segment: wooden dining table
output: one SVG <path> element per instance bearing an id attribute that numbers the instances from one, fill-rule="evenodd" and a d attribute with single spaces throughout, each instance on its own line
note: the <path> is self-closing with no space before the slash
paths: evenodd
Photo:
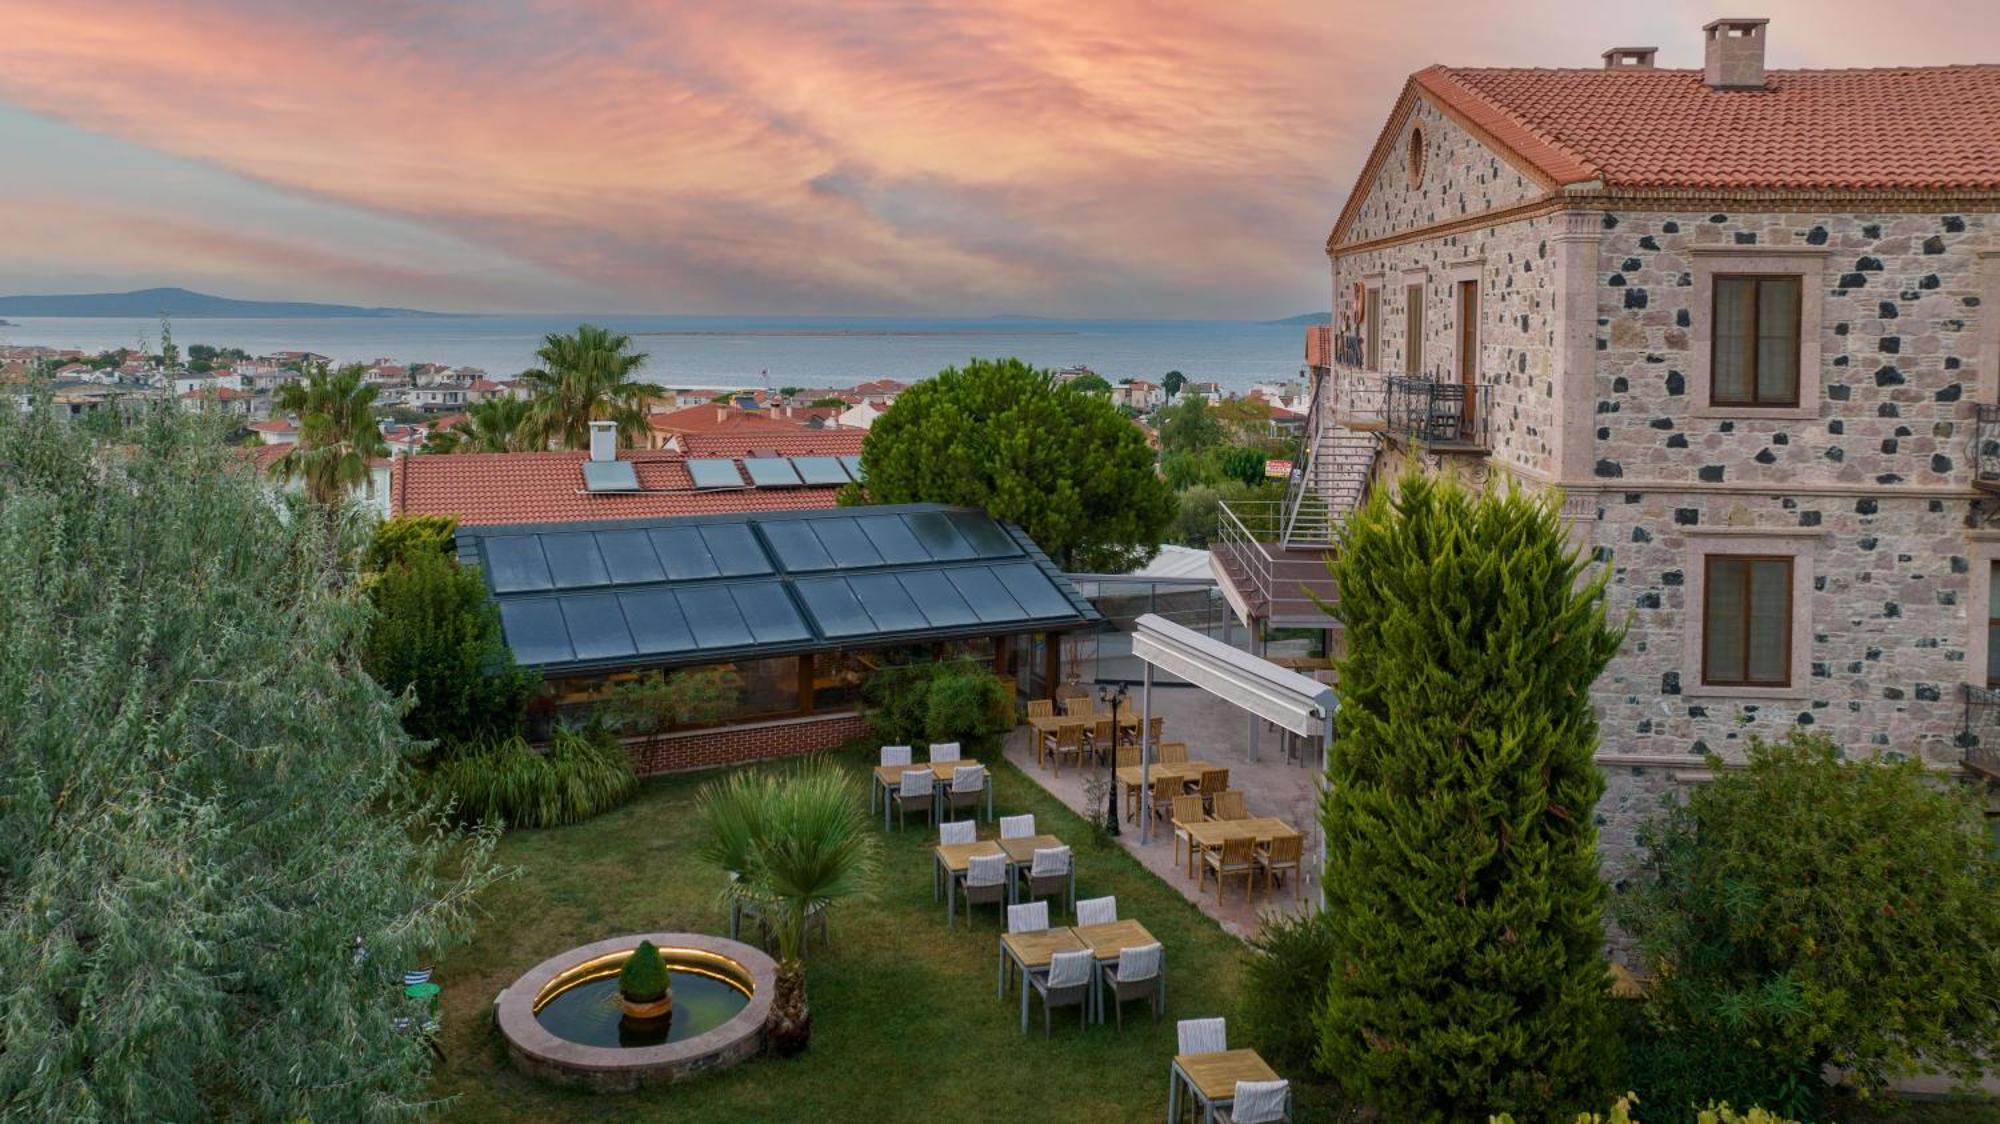
<path id="1" fill-rule="evenodd" d="M 929 770 L 933 777 L 933 821 L 937 819 L 936 811 L 941 788 L 950 784 L 956 768 L 981 764 L 975 759 L 962 759 L 948 762 L 916 762 L 906 765 L 877 765 L 873 771 L 870 792 L 870 809 L 872 813 L 879 793 L 882 809 L 884 831 L 889 830 L 890 813 L 894 795 L 899 793 L 903 773 L 914 770 Z M 993 779 L 989 772 L 985 785 L 988 821 L 993 820 Z"/>
<path id="2" fill-rule="evenodd" d="M 1049 929 L 1001 935 L 999 943 L 996 997 L 1004 998 L 1010 975 L 1009 963 L 1018 966 L 1021 978 L 1019 1015 L 1021 1034 L 1027 1033 L 1029 1008 L 1028 995 L 1030 988 L 1027 975 L 1032 971 L 1048 967 L 1055 953 L 1087 950 L 1087 946 L 1067 926 Z"/>
<path id="3" fill-rule="evenodd" d="M 1045 762 L 1046 738 L 1067 727 L 1081 728 L 1087 732 L 1094 728 L 1098 721 L 1111 719 L 1111 713 L 1107 710 L 1085 715 L 1055 715 L 1031 717 L 1026 722 L 1035 732 L 1036 759 L 1038 768 Z M 1142 716 L 1135 712 L 1121 710 L 1118 721 L 1121 730 L 1136 731 L 1142 723 Z"/>
<path id="4" fill-rule="evenodd" d="M 1104 1021 L 1101 979 L 1106 965 L 1117 961 L 1124 950 L 1158 943 L 1156 938 L 1136 919 L 1122 919 L 1094 925 L 1072 927 L 1072 931 L 1094 955 L 1095 961 L 1091 996 L 1095 1009 L 1095 1016 L 1100 1023 Z M 1160 970 L 1160 1006 L 1164 1010 L 1166 999 L 1165 959 L 1163 955 Z"/>
<path id="5" fill-rule="evenodd" d="M 1236 1049 L 1189 1055 L 1176 1055 L 1172 1063 L 1168 1120 L 1179 1120 L 1180 1090 L 1184 1083 L 1196 1098 L 1196 1119 L 1206 1121 L 1213 1109 L 1233 1104 L 1236 1084 L 1241 1081 L 1277 1081 L 1278 1076 L 1253 1049 Z"/>
<path id="6" fill-rule="evenodd" d="M 1175 823 L 1177 828 L 1189 837 L 1188 877 L 1194 877 L 1200 861 L 1207 851 L 1219 848 L 1227 840 L 1247 837 L 1258 843 L 1268 843 L 1273 837 L 1299 834 L 1298 830 L 1277 817 L 1254 817 L 1240 820 L 1210 820 L 1193 823 Z"/>
<path id="7" fill-rule="evenodd" d="M 1184 785 L 1197 782 L 1203 772 L 1223 767 L 1207 761 L 1192 760 L 1187 762 L 1167 763 L 1155 761 L 1149 767 L 1151 780 L 1157 781 L 1163 778 L 1180 780 Z M 1142 807 L 1146 798 L 1144 774 L 1141 766 L 1125 766 L 1117 769 L 1115 775 L 1117 782 L 1125 786 L 1127 805 L 1131 802 L 1132 793 L 1137 792 Z"/>

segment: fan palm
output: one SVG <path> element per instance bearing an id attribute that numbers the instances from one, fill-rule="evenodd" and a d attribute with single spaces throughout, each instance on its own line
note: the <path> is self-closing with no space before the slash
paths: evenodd
<path id="1" fill-rule="evenodd" d="M 871 830 L 858 786 L 834 764 L 818 761 L 782 778 L 740 773 L 706 786 L 699 797 L 699 813 L 708 831 L 699 856 L 733 875 L 729 895 L 753 900 L 775 927 L 781 958 L 768 1028 L 773 1047 L 783 1053 L 803 1049 L 811 1031 L 802 958 L 808 923 L 837 901 L 870 893 L 876 873 L 878 842 Z"/>
<path id="2" fill-rule="evenodd" d="M 542 367 L 522 372 L 521 378 L 533 391 L 518 433 L 528 448 L 556 447 L 575 449 L 588 448 L 590 421 L 616 420 L 621 436 L 629 443 L 646 433 L 646 401 L 657 388 L 632 379 L 647 355 L 632 350 L 630 337 L 587 323 L 568 335 L 549 333 L 536 353 Z"/>
<path id="3" fill-rule="evenodd" d="M 299 415 L 299 440 L 269 468 L 273 477 L 302 483 L 308 499 L 327 509 L 337 508 L 348 489 L 361 484 L 373 495 L 372 461 L 390 453 L 371 411 L 378 389 L 363 382 L 364 368 L 356 363 L 333 373 L 322 363 L 307 370 L 305 380 L 283 384 L 275 397 L 278 408 Z"/>
<path id="4" fill-rule="evenodd" d="M 451 445 L 445 451 L 459 453 L 499 453 L 519 451 L 526 447 L 521 440 L 522 425 L 529 413 L 529 400 L 498 396 L 470 406 L 465 417 L 450 426 Z"/>

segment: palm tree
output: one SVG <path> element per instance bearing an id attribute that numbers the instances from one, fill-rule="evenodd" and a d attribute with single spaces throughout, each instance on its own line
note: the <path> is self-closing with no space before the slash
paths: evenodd
<path id="1" fill-rule="evenodd" d="M 331 373 L 324 363 L 308 368 L 304 380 L 281 385 L 275 399 L 278 408 L 299 415 L 299 439 L 269 470 L 274 477 L 302 482 L 308 499 L 331 512 L 339 506 L 348 489 L 361 484 L 373 495 L 372 461 L 390 454 L 371 410 L 379 389 L 363 383 L 364 368 L 357 363 Z"/>
<path id="2" fill-rule="evenodd" d="M 752 901 L 773 926 L 779 942 L 780 962 L 766 1038 L 780 1054 L 802 1051 L 810 1037 L 810 1021 L 803 956 L 808 924 L 838 901 L 871 892 L 878 860 L 878 841 L 870 827 L 857 784 L 835 764 L 816 760 L 783 778 L 741 772 L 704 787 L 699 797 L 699 813 L 708 832 L 699 856 L 732 875 L 726 898 Z"/>
<path id="3" fill-rule="evenodd" d="M 521 439 L 522 426 L 529 413 L 529 400 L 509 397 L 496 397 L 481 402 L 469 407 L 465 418 L 455 422 L 443 436 L 448 438 L 449 445 L 437 451 L 459 453 L 499 453 L 519 451 L 525 447 Z"/>
<path id="4" fill-rule="evenodd" d="M 646 433 L 646 401 L 658 388 L 631 378 L 647 356 L 632 350 L 630 337 L 587 323 L 568 335 L 549 333 L 536 353 L 543 366 L 522 372 L 521 377 L 533 390 L 519 434 L 529 448 L 588 448 L 591 420 L 616 420 L 621 435 L 629 444 Z"/>

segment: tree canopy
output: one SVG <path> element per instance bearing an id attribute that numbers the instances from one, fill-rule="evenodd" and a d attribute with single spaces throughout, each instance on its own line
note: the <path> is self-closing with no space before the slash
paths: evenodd
<path id="1" fill-rule="evenodd" d="M 646 434 L 646 400 L 659 388 L 633 379 L 648 356 L 632 349 L 631 337 L 586 323 L 569 334 L 549 333 L 536 354 L 542 366 L 522 372 L 521 379 L 533 392 L 519 433 L 527 448 L 585 449 L 589 446 L 589 423 L 595 420 L 616 420 L 621 438 L 629 444 Z"/>
<path id="2" fill-rule="evenodd" d="M 1164 452 L 1194 454 L 1201 453 L 1225 443 L 1227 435 L 1225 427 L 1206 398 L 1198 394 L 1193 394 L 1172 405 L 1161 409 L 1158 416 L 1158 425 L 1161 447 Z"/>
<path id="3" fill-rule="evenodd" d="M 399 987 L 402 969 L 426 964 L 468 933 L 467 898 L 491 877 L 489 837 L 445 834 L 437 818 L 411 802 L 396 702 L 362 672 L 357 653 L 368 609 L 331 589 L 323 520 L 306 517 L 298 499 L 274 494 L 221 440 L 219 420 L 155 408 L 111 443 L 92 444 L 47 406 L 0 416 L 0 740 L 0 988 L 0 1112 L 21 1119 L 403 1119 L 426 1098 L 427 1050 L 394 1020 L 416 1014 Z"/>
<path id="4" fill-rule="evenodd" d="M 332 372 L 325 364 L 314 364 L 307 370 L 305 380 L 282 384 L 276 395 L 277 408 L 300 415 L 299 439 L 271 466 L 272 475 L 301 482 L 309 499 L 327 508 L 338 507 L 348 489 L 361 485 L 372 491 L 371 462 L 390 453 L 371 411 L 379 390 L 364 383 L 365 368 L 355 363 Z"/>
<path id="5" fill-rule="evenodd" d="M 871 428 L 862 452 L 867 497 L 878 503 L 939 502 L 981 507 L 997 518 L 1017 523 L 1058 563 L 1068 569 L 1123 573 L 1151 557 L 1176 512 L 1173 498 L 1154 471 L 1153 456 L 1140 430 L 1099 396 L 1056 384 L 1049 373 L 1015 359 L 973 360 L 963 368 L 951 368 L 906 390 Z"/>

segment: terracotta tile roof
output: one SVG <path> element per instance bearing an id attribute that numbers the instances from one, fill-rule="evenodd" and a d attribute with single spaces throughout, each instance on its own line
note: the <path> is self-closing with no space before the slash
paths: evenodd
<path id="1" fill-rule="evenodd" d="M 747 412 L 735 406 L 718 404 L 702 404 L 669 411 L 652 413 L 648 417 L 649 426 L 655 431 L 672 433 L 761 432 L 782 434 L 803 430 L 803 420 L 790 420 L 760 412 Z"/>
<path id="2" fill-rule="evenodd" d="M 582 521 L 834 507 L 837 488 L 695 490 L 685 463 L 688 456 L 678 452 L 626 450 L 619 457 L 634 464 L 641 492 L 588 494 L 583 490 L 582 465 L 589 455 L 583 451 L 444 455 L 424 454 L 396 458 L 392 471 L 391 500 L 393 514 L 456 514 L 464 525 Z M 834 451 L 823 446 L 791 451 L 782 441 L 772 451 L 782 455 L 830 454 Z M 742 455 L 745 451 L 704 447 L 692 456 Z"/>
<path id="3" fill-rule="evenodd" d="M 691 457 L 740 457 L 754 452 L 769 453 L 780 456 L 859 455 L 868 432 L 860 429 L 814 430 L 795 425 L 789 433 L 772 434 L 692 433 L 680 435 L 680 442 L 685 455 Z"/>
<path id="4" fill-rule="evenodd" d="M 1706 86 L 1699 70 L 1634 69 L 1622 70 L 1481 69 L 1434 66 L 1412 76 L 1412 82 L 1559 186 L 1601 179 L 1607 186 L 1661 188 L 1888 190 L 2000 190 L 2000 65 L 1959 66 L 1836 70 L 1772 70 L 1762 91 L 1717 91 Z"/>

